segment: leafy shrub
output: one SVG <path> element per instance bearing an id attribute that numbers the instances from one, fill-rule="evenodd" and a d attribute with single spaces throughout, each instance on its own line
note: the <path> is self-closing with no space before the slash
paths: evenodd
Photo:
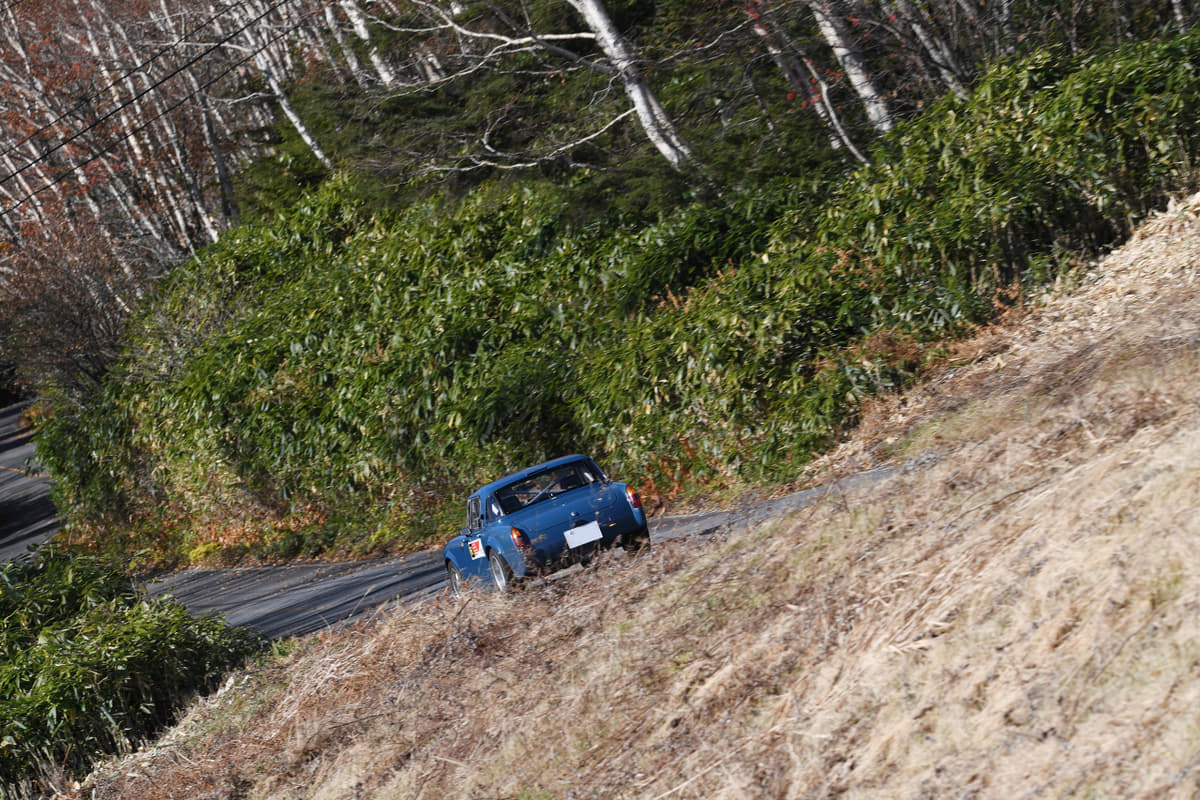
<path id="1" fill-rule="evenodd" d="M 0 568 L 0 797 L 47 789 L 38 777 L 47 769 L 79 774 L 99 755 L 130 747 L 168 722 L 182 701 L 214 682 L 222 672 L 255 649 L 254 639 L 213 619 L 194 620 L 178 603 L 143 599 L 124 574 L 92 559 L 45 551 L 36 561 L 15 561 Z"/>
<path id="2" fill-rule="evenodd" d="M 413 535 L 413 527 L 448 519 L 464 488 L 507 469 L 568 450 L 592 451 L 621 476 L 657 488 L 786 477 L 853 419 L 858 399 L 909 380 L 922 362 L 922 344 L 988 319 L 999 301 L 1045 283 L 1076 260 L 1116 242 L 1143 213 L 1196 180 L 1199 33 L 1077 58 L 1050 51 L 992 70 L 968 99 L 948 98 L 886 139 L 870 163 L 838 180 L 782 178 L 679 203 L 651 218 L 622 206 L 576 214 L 586 180 L 566 186 L 535 180 L 480 185 L 460 202 L 429 198 L 395 212 L 369 212 L 355 199 L 354 176 L 338 176 L 267 223 L 238 229 L 170 278 L 133 328 L 126 361 L 96 405 L 57 415 L 42 434 L 44 459 L 57 477 L 61 498 L 77 521 L 112 514 L 167 538 L 134 542 L 184 553 L 230 537 L 218 529 L 249 514 L 307 514 L 314 522 L 254 545 L 276 553 L 359 548 L 354 530 L 373 543 Z"/>
<path id="3" fill-rule="evenodd" d="M 898 130 L 864 167 L 837 184 L 799 185 L 785 212 L 770 223 L 770 242 L 760 253 L 695 286 L 628 328 L 618 344 L 590 356 L 588 389 L 579 398 L 591 428 L 607 430 L 605 445 L 643 476 L 656 461 L 690 459 L 689 469 L 752 479 L 786 474 L 851 419 L 859 398 L 909 379 L 922 359 L 907 347 L 866 352 L 858 344 L 886 331 L 915 342 L 945 336 L 988 318 L 1000 300 L 1052 280 L 1063 268 L 1118 241 L 1145 212 L 1195 184 L 1200 85 L 1193 66 L 1200 51 L 1200 36 L 1193 35 L 1071 59 L 1051 51 L 991 71 L 966 101 L 950 96 L 922 117 Z"/>

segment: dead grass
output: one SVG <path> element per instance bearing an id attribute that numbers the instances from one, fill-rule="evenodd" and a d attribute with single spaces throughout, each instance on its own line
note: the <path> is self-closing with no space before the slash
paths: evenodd
<path id="1" fill-rule="evenodd" d="M 831 475 L 899 454 L 917 464 L 887 481 L 758 528 L 703 542 L 672 542 L 631 560 L 613 557 L 578 575 L 512 595 L 443 599 L 399 610 L 370 628 L 314 636 L 286 661 L 247 672 L 230 691 L 198 704 L 165 745 L 104 769 L 78 795 L 101 798 L 599 798 L 1192 797 L 1200 793 L 1200 381 L 1196 379 L 1200 325 L 1198 200 L 1165 213 L 1080 285 L 1048 297 L 1022 320 L 982 333 L 972 356 L 915 392 L 875 404 L 856 437 L 822 462 Z"/>

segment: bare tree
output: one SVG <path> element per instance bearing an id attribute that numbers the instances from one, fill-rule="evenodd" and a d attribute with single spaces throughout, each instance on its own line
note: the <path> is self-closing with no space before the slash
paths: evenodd
<path id="1" fill-rule="evenodd" d="M 689 42 L 654 27 L 655 17 L 640 3 L 638 28 L 617 26 L 603 0 L 561 0 L 557 17 L 527 0 L 492 0 L 478 5 L 439 0 L 42 0 L 0 3 L 0 330 L 17 330 L 60 297 L 97 308 L 97 332 L 122 318 L 159 275 L 236 224 L 234 177 L 239 166 L 272 153 L 270 141 L 249 135 L 284 119 L 326 169 L 348 157 L 331 149 L 305 119 L 295 82 L 317 76 L 381 103 L 446 90 L 446 96 L 497 75 L 518 88 L 463 126 L 451 108 L 445 124 L 429 121 L 425 137 L 417 124 L 386 145 L 426 171 L 614 162 L 596 151 L 621 135 L 650 142 L 665 161 L 683 174 L 703 168 L 690 140 L 711 120 L 734 142 L 754 141 L 745 131 L 759 125 L 761 151 L 788 152 L 772 97 L 758 88 L 779 75 L 822 125 L 816 139 L 861 160 L 871 139 L 946 91 L 963 96 L 988 59 L 1046 43 L 1064 43 L 1076 49 L 1191 25 L 1196 5 L 1188 0 L 822 0 L 742 0 L 671 5 L 672 28 L 680 14 L 705 35 Z M 539 88 L 562 83 L 577 92 L 569 113 L 549 131 L 526 122 Z M 708 71 L 705 86 L 667 101 L 652 86 L 693 69 Z"/>
<path id="2" fill-rule="evenodd" d="M 1185 6 L 1185 0 L 1172 0 L 1172 10 L 1177 29 L 1181 34 L 1186 32 L 1190 23 L 1190 15 Z"/>
<path id="3" fill-rule="evenodd" d="M 340 59 L 345 62 L 348 72 L 361 88 L 366 88 L 368 83 L 366 79 L 364 70 L 338 18 L 335 6 L 331 5 L 325 5 L 322 10 L 323 17 L 340 54 Z M 327 61 L 332 64 L 336 62 L 331 56 L 327 56 Z"/>
<path id="4" fill-rule="evenodd" d="M 356 36 L 365 43 L 368 48 L 368 57 L 381 83 L 386 87 L 392 86 L 396 80 L 394 73 L 373 43 L 365 15 L 354 0 L 340 0 L 340 5 L 345 12 L 351 23 Z"/>
<path id="5" fill-rule="evenodd" d="M 0 129 L 0 257 L 0 334 L 7 352 L 21 354 L 22 372 L 41 371 L 49 383 L 79 391 L 97 381 L 111 355 L 121 323 L 154 280 L 198 246 L 217 239 L 235 217 L 226 155 L 218 142 L 229 142 L 237 125 L 262 125 L 261 101 L 242 104 L 237 112 L 244 122 L 231 124 L 212 100 L 222 78 L 228 90 L 248 78 L 218 26 L 227 9 L 184 0 L 44 0 L 36 7 L 10 3 L 0 12 L 0 110 L 5 123 Z M 200 61 L 223 62 L 212 69 Z"/>
<path id="6" fill-rule="evenodd" d="M 292 102 L 285 85 L 294 68 L 286 39 L 281 35 L 272 35 L 270 29 L 287 31 L 296 21 L 283 15 L 287 11 L 280 9 L 280 18 L 276 19 L 273 13 L 281 4 L 270 6 L 262 0 L 248 0 L 243 4 L 230 9 L 237 24 L 236 34 L 239 44 L 230 43 L 231 48 L 243 52 L 267 84 L 273 98 L 284 115 L 313 155 L 326 169 L 333 169 L 333 161 L 321 146 Z"/>
<path id="7" fill-rule="evenodd" d="M 912 33 L 918 52 L 923 52 L 943 84 L 958 97 L 965 97 L 967 93 L 965 86 L 967 79 L 967 72 L 946 40 L 937 33 L 935 25 L 922 10 L 908 0 L 894 0 L 890 2 L 882 2 L 883 11 L 887 14 L 888 24 L 901 40 L 905 38 L 900 28 L 905 28 Z"/>
<path id="8" fill-rule="evenodd" d="M 117 354 L 121 329 L 140 284 L 125 270 L 115 268 L 105 254 L 111 245 L 109 238 L 93 224 L 53 238 L 30 241 L 19 255 L 20 262 L 5 270 L 0 285 L 0 308 L 4 308 L 0 326 L 0 345 L 6 357 L 17 365 L 20 381 L 30 387 L 54 386 L 59 397 L 80 403 L 96 393 L 111 361 Z"/>
<path id="9" fill-rule="evenodd" d="M 413 0 L 409 6 L 417 12 L 405 22 L 378 21 L 396 32 L 411 35 L 418 40 L 408 51 L 406 75 L 396 77 L 393 94 L 422 92 L 493 69 L 503 69 L 507 59 L 536 54 L 547 59 L 539 72 L 545 76 L 584 68 L 610 77 L 623 91 L 631 107 L 573 139 L 550 146 L 540 154 L 501 152 L 491 143 L 492 127 L 483 135 L 481 151 L 465 156 L 471 166 L 526 166 L 559 157 L 630 116 L 636 117 L 645 136 L 677 171 L 699 166 L 697 158 L 643 76 L 635 50 L 613 23 L 600 0 L 565 0 L 584 20 L 585 29 L 572 31 L 534 31 L 523 12 L 510 13 L 498 5 L 489 5 L 490 18 L 473 22 L 460 19 L 454 4 L 437 0 Z M 592 42 L 601 50 L 598 56 L 585 56 L 565 45 Z"/>

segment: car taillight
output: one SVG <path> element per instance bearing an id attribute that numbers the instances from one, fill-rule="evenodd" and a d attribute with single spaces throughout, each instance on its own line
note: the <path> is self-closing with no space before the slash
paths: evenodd
<path id="1" fill-rule="evenodd" d="M 633 509 L 640 509 L 642 506 L 642 502 L 638 493 L 631 487 L 627 486 L 625 489 L 628 501 Z"/>
<path id="2" fill-rule="evenodd" d="M 530 548 L 530 543 L 526 535 L 521 530 L 516 527 L 510 527 L 510 534 L 513 544 L 520 550 L 524 550 Z"/>

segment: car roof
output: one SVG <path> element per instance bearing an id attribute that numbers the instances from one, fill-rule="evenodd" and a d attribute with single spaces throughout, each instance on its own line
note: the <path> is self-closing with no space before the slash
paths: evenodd
<path id="1" fill-rule="evenodd" d="M 489 495 L 497 489 L 503 486 L 547 469 L 551 469 L 569 463 L 580 460 L 587 460 L 586 456 L 579 454 L 572 454 L 547 461 L 515 472 L 498 479 L 480 488 L 470 495 L 468 499 L 473 497 Z"/>

